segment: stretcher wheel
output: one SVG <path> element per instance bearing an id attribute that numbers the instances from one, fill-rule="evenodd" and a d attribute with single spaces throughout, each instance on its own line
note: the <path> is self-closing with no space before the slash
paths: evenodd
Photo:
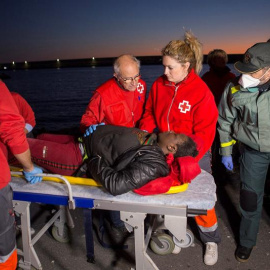
<path id="1" fill-rule="evenodd" d="M 63 228 L 63 232 L 64 233 L 60 234 L 59 229 L 59 227 L 55 226 L 52 227 L 52 235 L 56 241 L 63 243 L 65 243 L 69 242 L 70 238 L 69 239 L 68 229 L 66 225 L 65 224 Z"/>
<path id="2" fill-rule="evenodd" d="M 175 245 L 173 240 L 171 236 L 166 234 L 161 234 L 156 236 L 158 240 L 159 241 L 160 241 L 163 246 L 163 247 L 158 246 L 158 244 L 153 240 L 151 240 L 150 245 L 151 248 L 153 252 L 159 255 L 164 255 L 171 254 L 174 249 Z"/>
<path id="3" fill-rule="evenodd" d="M 194 243 L 194 237 L 193 233 L 189 230 L 187 228 L 186 232 L 186 236 L 183 242 L 181 242 L 174 236 L 173 235 L 173 240 L 176 245 L 182 248 L 186 248 L 190 246 Z"/>

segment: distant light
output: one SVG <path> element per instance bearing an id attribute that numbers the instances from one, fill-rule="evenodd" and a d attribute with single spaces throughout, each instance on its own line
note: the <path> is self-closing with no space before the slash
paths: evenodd
<path id="1" fill-rule="evenodd" d="M 92 60 L 95 60 L 95 57 L 92 57 Z"/>
<path id="2" fill-rule="evenodd" d="M 5 71 L 7 68 L 5 65 L 4 67 Z"/>
<path id="3" fill-rule="evenodd" d="M 57 59 L 57 63 L 58 62 L 61 60 Z"/>
<path id="4" fill-rule="evenodd" d="M 15 62 L 13 60 L 12 64 L 15 65 Z"/>
<path id="5" fill-rule="evenodd" d="M 25 64 L 27 64 L 27 61 L 25 61 Z"/>

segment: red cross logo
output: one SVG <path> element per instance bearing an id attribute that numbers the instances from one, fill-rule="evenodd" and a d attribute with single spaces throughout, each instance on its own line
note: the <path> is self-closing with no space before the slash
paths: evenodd
<path id="1" fill-rule="evenodd" d="M 185 112 L 190 111 L 191 107 L 191 106 L 188 101 L 183 100 L 182 104 L 180 101 L 179 106 L 180 107 L 178 107 L 182 113 L 187 113 Z"/>
<path id="2" fill-rule="evenodd" d="M 138 82 L 137 91 L 141 94 L 142 94 L 144 90 L 144 88 L 143 84 L 139 83 Z"/>

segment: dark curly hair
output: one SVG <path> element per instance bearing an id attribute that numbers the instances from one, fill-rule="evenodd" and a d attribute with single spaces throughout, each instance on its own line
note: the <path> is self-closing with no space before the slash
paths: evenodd
<path id="1" fill-rule="evenodd" d="M 198 155 L 197 144 L 194 142 L 195 141 L 188 136 L 187 136 L 183 143 L 181 144 L 177 144 L 177 150 L 174 156 L 175 157 L 180 157 L 189 156 L 196 157 Z"/>

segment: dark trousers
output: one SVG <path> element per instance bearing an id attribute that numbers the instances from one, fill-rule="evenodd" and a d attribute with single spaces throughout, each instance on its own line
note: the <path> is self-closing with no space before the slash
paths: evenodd
<path id="1" fill-rule="evenodd" d="M 13 194 L 12 188 L 8 185 L 1 189 L 0 190 L 0 215 L 1 219 L 0 224 L 0 263 L 2 263 L 6 261 L 16 248 L 16 235 L 15 222 L 12 202 Z"/>
<path id="2" fill-rule="evenodd" d="M 241 220 L 240 227 L 240 245 L 250 248 L 256 245 L 257 234 L 259 229 L 259 225 L 261 216 L 263 201 L 265 181 L 270 161 L 270 152 L 261 152 L 257 151 L 245 146 L 243 148 L 243 152 L 240 159 L 240 176 L 241 180 L 240 201 Z"/>
<path id="3" fill-rule="evenodd" d="M 220 243 L 221 241 L 221 237 L 219 231 L 215 210 L 214 208 L 209 210 L 206 216 L 199 216 L 195 218 L 196 222 L 199 227 L 199 231 L 200 237 L 203 243 L 211 242 Z M 211 174 L 212 174 L 211 161 L 211 152 L 209 151 L 208 150 L 199 162 L 199 164 L 200 168 Z"/>

